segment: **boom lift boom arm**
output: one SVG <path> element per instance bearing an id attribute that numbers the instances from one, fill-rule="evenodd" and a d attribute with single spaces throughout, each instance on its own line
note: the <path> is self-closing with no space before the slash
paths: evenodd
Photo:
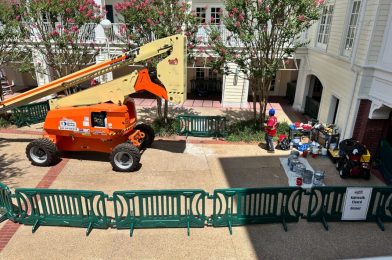
<path id="1" fill-rule="evenodd" d="M 153 93 L 175 103 L 181 103 L 185 101 L 186 93 L 186 37 L 182 35 L 176 35 L 156 40 L 111 59 L 88 67 L 58 79 L 39 87 L 30 90 L 2 102 L 0 102 L 0 112 L 10 110 L 19 106 L 27 104 L 38 99 L 64 90 L 75 86 L 81 83 L 133 63 L 141 62 L 165 53 L 169 53 L 169 55 L 157 64 L 157 77 L 166 89 Z M 124 102 L 124 97 L 136 91 L 134 89 L 136 81 L 141 76 L 140 72 L 134 72 L 129 76 L 125 76 L 110 82 L 86 90 L 69 96 L 59 100 L 51 100 L 51 108 L 56 107 L 93 104 L 106 102 L 110 101 L 115 102 Z"/>

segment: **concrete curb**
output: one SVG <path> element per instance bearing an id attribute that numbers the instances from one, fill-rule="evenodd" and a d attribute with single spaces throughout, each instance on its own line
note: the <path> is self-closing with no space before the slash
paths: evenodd
<path id="1" fill-rule="evenodd" d="M 210 144 L 231 145 L 251 145 L 253 144 L 258 146 L 259 142 L 231 142 L 221 139 L 215 139 L 199 137 L 198 137 L 173 136 L 175 137 L 156 137 L 156 140 L 173 141 L 186 141 L 187 143 L 194 144 Z M 30 135 L 42 135 L 43 131 L 26 130 L 12 129 L 0 129 L 0 133 L 9 134 Z"/>

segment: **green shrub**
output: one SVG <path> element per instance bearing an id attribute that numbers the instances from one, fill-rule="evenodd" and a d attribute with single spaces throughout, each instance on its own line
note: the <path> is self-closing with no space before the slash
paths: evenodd
<path id="1" fill-rule="evenodd" d="M 264 131 L 260 130 L 260 125 L 253 120 L 248 120 L 244 121 L 239 121 L 228 125 L 228 135 L 226 139 L 227 141 L 234 142 L 242 141 L 245 142 L 259 142 L 263 140 L 264 140 Z"/>
<path id="2" fill-rule="evenodd" d="M 4 128 L 9 127 L 12 123 L 11 124 L 10 114 L 6 114 L 8 113 L 4 114 L 0 114 L 0 128 Z"/>
<path id="3" fill-rule="evenodd" d="M 170 136 L 177 135 L 177 132 L 179 127 L 179 123 L 177 119 L 173 118 L 168 118 L 167 124 L 163 119 L 158 119 L 158 118 L 153 121 L 152 125 L 151 125 L 155 132 L 156 137 L 157 136 L 161 136 L 165 137 Z"/>
<path id="4" fill-rule="evenodd" d="M 289 134 L 289 123 L 285 121 L 281 122 L 280 122 L 277 128 L 277 136 L 279 136 L 281 134 L 285 134 L 287 137 Z"/>

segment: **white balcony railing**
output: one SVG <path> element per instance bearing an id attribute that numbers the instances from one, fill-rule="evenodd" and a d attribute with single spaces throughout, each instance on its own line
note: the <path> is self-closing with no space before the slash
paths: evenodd
<path id="1" fill-rule="evenodd" d="M 196 34 L 196 36 L 200 45 L 204 46 L 208 45 L 208 34 L 212 29 L 216 29 L 219 30 L 221 38 L 226 45 L 234 47 L 241 47 L 242 43 L 237 41 L 232 37 L 231 36 L 231 32 L 227 30 L 225 26 L 223 25 L 200 25 Z"/>

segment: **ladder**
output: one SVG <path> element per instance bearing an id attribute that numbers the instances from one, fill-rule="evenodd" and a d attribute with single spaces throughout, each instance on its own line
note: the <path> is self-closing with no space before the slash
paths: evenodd
<path id="1" fill-rule="evenodd" d="M 0 99 L 3 100 L 5 95 L 12 95 L 14 94 L 13 90 L 14 84 L 10 84 L 7 78 L 4 74 L 0 73 L 0 84 L 1 88 L 0 93 Z"/>

